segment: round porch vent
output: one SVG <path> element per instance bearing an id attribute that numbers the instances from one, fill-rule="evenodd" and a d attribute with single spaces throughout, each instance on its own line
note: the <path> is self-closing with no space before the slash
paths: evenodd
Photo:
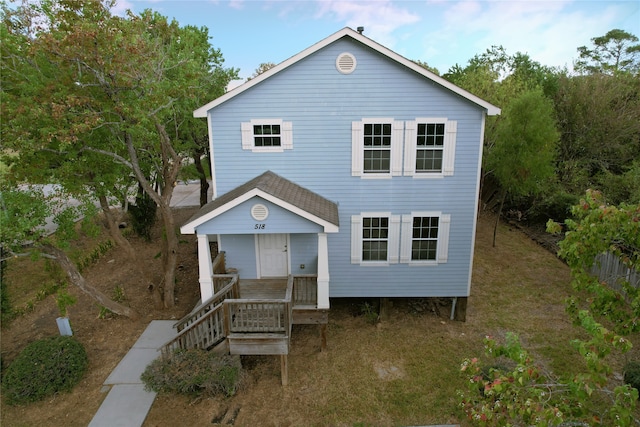
<path id="1" fill-rule="evenodd" d="M 265 205 L 261 204 L 255 204 L 251 209 L 251 214 L 253 218 L 257 221 L 261 221 L 265 220 L 268 216 L 269 212 L 267 207 Z"/>
<path id="2" fill-rule="evenodd" d="M 357 63 L 355 56 L 350 53 L 345 52 L 337 56 L 336 63 L 336 67 L 339 72 L 343 74 L 350 74 L 355 70 Z"/>

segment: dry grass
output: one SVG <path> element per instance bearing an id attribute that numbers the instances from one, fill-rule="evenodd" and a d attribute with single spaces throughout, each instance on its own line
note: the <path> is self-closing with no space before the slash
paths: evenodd
<path id="1" fill-rule="evenodd" d="M 456 404 L 456 390 L 466 387 L 457 371 L 463 358 L 482 355 L 485 335 L 502 336 L 508 331 L 519 333 L 527 349 L 548 369 L 557 372 L 565 372 L 582 367 L 582 361 L 568 342 L 581 332 L 572 326 L 564 310 L 564 300 L 571 292 L 568 268 L 553 255 L 532 242 L 519 231 L 503 225 L 499 230 L 497 248 L 491 247 L 492 219 L 482 217 L 478 228 L 472 289 L 465 323 L 448 321 L 449 308 L 444 306 L 440 317 L 432 313 L 414 314 L 407 301 L 395 300 L 388 320 L 372 326 L 364 316 L 357 315 L 359 301 L 333 299 L 328 330 L 328 351 L 320 353 L 320 339 L 316 326 L 295 326 L 289 359 L 289 387 L 280 386 L 280 360 L 274 356 L 242 358 L 250 379 L 248 386 L 231 399 L 204 399 L 192 401 L 185 397 L 164 395 L 157 397 L 144 426 L 211 425 L 213 419 L 241 426 L 394 426 L 437 424 L 468 424 Z M 144 322 L 125 328 L 129 321 L 117 318 L 107 322 L 95 320 L 83 330 L 79 328 L 78 334 L 88 348 L 93 368 L 81 390 L 58 396 L 50 402 L 17 409 L 3 407 L 2 425 L 62 425 L 87 425 L 104 396 L 99 393 L 100 385 L 144 327 Z M 195 278 L 183 278 L 193 289 L 186 287 L 182 294 L 197 290 L 197 260 L 193 246 L 183 257 L 184 272 L 196 271 Z M 70 403 L 83 410 L 73 413 L 69 411 Z M 159 312 L 150 312 L 145 319 L 158 318 Z M 614 359 L 614 365 L 619 369 L 624 361 Z M 116 356 L 105 350 L 117 346 Z M 129 292 L 133 287 L 119 278 Z M 24 322 L 35 322 L 32 318 L 25 317 Z M 104 275 L 106 284 L 114 282 Z M 6 349 L 3 338 L 3 352 L 15 349 Z M 20 336 L 20 330 L 10 335 Z M 9 343 L 16 346 L 17 338 Z"/>

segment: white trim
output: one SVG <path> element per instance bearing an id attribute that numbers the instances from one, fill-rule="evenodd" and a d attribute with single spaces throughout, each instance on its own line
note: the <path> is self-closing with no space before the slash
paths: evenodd
<path id="1" fill-rule="evenodd" d="M 254 197 L 260 197 L 312 222 L 316 223 L 324 228 L 324 232 L 329 233 L 334 233 L 339 231 L 339 227 L 332 223 L 309 213 L 302 209 L 269 194 L 259 189 L 253 189 L 223 205 L 189 223 L 183 225 L 180 229 L 182 234 L 194 234 L 196 228 L 223 213 L 228 211 Z"/>
<path id="2" fill-rule="evenodd" d="M 212 184 L 211 183 L 212 189 L 212 201 L 217 197 L 217 185 L 215 165 L 215 160 L 213 144 L 213 130 L 211 120 L 211 115 L 207 115 L 207 122 L 209 142 L 210 168 Z"/>
<path id="3" fill-rule="evenodd" d="M 431 266 L 448 262 L 449 242 L 451 215 L 436 211 L 416 211 L 409 214 L 402 215 L 402 224 L 400 254 L 400 263 L 418 266 Z M 438 217 L 438 235 L 435 260 L 421 260 L 415 261 L 411 259 L 413 232 L 413 217 Z"/>
<path id="4" fill-rule="evenodd" d="M 204 118 L 209 110 L 221 104 L 238 95 L 314 53 L 342 38 L 347 36 L 382 54 L 441 86 L 464 98 L 486 110 L 488 115 L 500 115 L 500 109 L 424 68 L 410 60 L 405 58 L 398 54 L 349 28 L 344 28 L 286 60 L 229 92 L 197 109 L 193 113 L 194 117 Z"/>
<path id="5" fill-rule="evenodd" d="M 478 158 L 477 168 L 476 185 L 474 207 L 474 214 L 472 227 L 471 240 L 470 244 L 471 248 L 470 256 L 469 273 L 466 297 L 470 295 L 471 284 L 473 269 L 475 247 L 475 243 L 479 211 L 480 195 L 480 188 L 481 172 L 483 152 L 484 142 L 484 132 L 485 128 L 486 114 L 482 114 L 482 119 L 480 139 Z"/>
<path id="6" fill-rule="evenodd" d="M 292 122 L 286 122 L 281 119 L 274 118 L 272 119 L 252 119 L 248 122 L 241 122 L 241 141 L 242 149 L 254 152 L 282 152 L 285 150 L 293 149 Z M 254 125 L 276 125 L 280 126 L 280 146 L 256 146 L 255 143 Z"/>
<path id="7" fill-rule="evenodd" d="M 318 255 L 317 268 L 317 309 L 327 309 L 330 307 L 329 298 L 329 285 L 330 281 L 328 253 L 328 241 L 326 233 L 318 233 L 318 250 L 317 257 Z"/>
<path id="8" fill-rule="evenodd" d="M 214 295 L 214 289 L 212 277 L 213 275 L 213 268 L 209 243 L 209 235 L 198 234 L 197 237 L 199 276 L 201 301 L 206 301 Z"/>
<path id="9" fill-rule="evenodd" d="M 400 215 L 393 215 L 389 212 L 363 212 L 357 215 L 352 215 L 351 220 L 351 263 L 369 267 L 384 266 L 398 263 L 398 255 L 400 243 Z M 363 241 L 362 232 L 362 219 L 366 217 L 369 218 L 389 218 L 389 225 L 387 243 L 387 261 L 362 261 L 362 245 Z"/>

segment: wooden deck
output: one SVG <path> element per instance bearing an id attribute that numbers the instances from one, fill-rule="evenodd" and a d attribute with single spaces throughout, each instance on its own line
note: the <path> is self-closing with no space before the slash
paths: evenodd
<path id="1" fill-rule="evenodd" d="M 240 297 L 244 299 L 284 299 L 285 297 L 287 285 L 287 277 L 279 279 L 243 279 L 239 281 L 239 289 Z"/>
<path id="2" fill-rule="evenodd" d="M 321 346 L 323 351 L 326 347 L 326 328 L 328 321 L 328 309 L 317 309 L 317 279 L 315 275 L 299 275 L 278 279 L 240 279 L 237 274 L 218 273 L 213 275 L 214 296 L 208 300 L 199 304 L 193 311 L 176 323 L 175 327 L 179 332 L 175 338 L 163 346 L 162 353 L 165 357 L 170 357 L 175 349 L 197 348 L 208 349 L 217 348 L 224 344 L 229 353 L 245 355 L 281 355 L 282 381 L 285 385 L 287 381 L 287 357 L 289 350 L 292 324 L 318 324 L 320 328 Z M 220 264 L 224 266 L 224 258 Z"/>

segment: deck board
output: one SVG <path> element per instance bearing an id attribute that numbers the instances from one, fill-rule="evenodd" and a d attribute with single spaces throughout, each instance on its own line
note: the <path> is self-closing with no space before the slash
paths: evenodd
<path id="1" fill-rule="evenodd" d="M 287 284 L 287 278 L 281 279 L 241 279 L 239 283 L 240 294 L 240 298 L 247 299 L 284 299 L 285 297 Z"/>

